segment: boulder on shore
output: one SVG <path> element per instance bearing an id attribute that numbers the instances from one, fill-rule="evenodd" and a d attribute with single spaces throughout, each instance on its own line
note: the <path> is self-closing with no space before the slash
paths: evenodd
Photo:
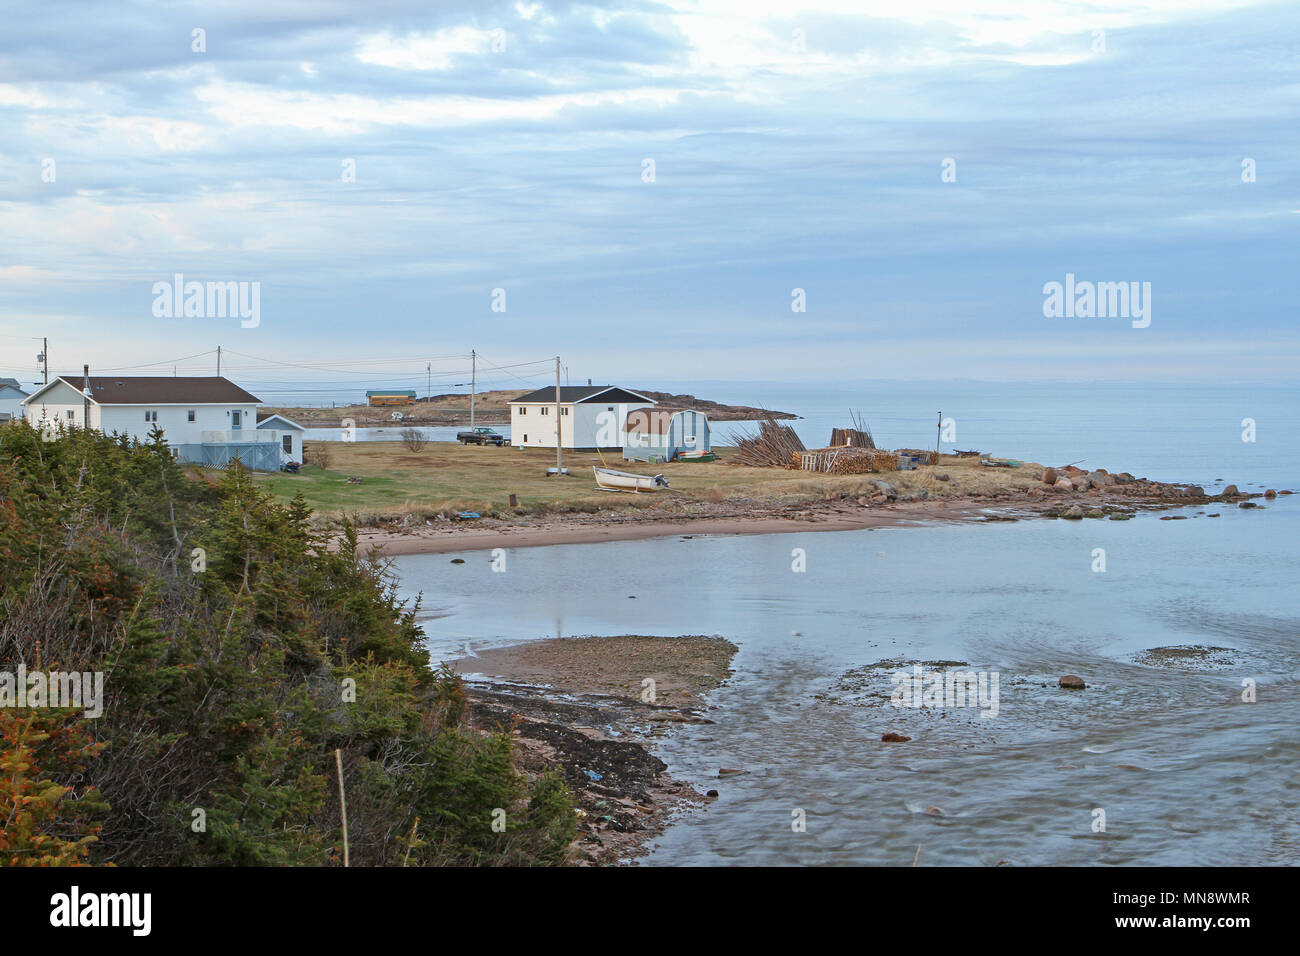
<path id="1" fill-rule="evenodd" d="M 1048 485 L 1054 485 L 1060 476 L 1055 468 L 1050 467 L 1045 469 L 1042 479 L 1043 482 Z"/>
<path id="2" fill-rule="evenodd" d="M 1084 516 L 1084 512 L 1081 506 L 1077 505 L 1074 505 L 1063 512 L 1061 517 L 1069 519 L 1082 519 Z"/>
<path id="3" fill-rule="evenodd" d="M 1074 490 L 1074 485 L 1068 478 L 1061 477 L 1054 483 L 1053 487 L 1067 492 Z"/>

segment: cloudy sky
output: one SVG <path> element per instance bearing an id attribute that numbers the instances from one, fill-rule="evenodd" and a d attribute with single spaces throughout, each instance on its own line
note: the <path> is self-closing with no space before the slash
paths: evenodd
<path id="1" fill-rule="evenodd" d="M 260 0 L 228 3 L 6 3 L 0 42 L 0 374 L 33 380 L 38 336 L 49 336 L 53 368 L 208 373 L 216 345 L 249 381 L 333 379 L 424 382 L 426 363 L 449 385 L 471 347 L 528 381 L 546 382 L 546 367 L 519 364 L 561 354 L 575 382 L 912 378 L 1294 381 L 1299 377 L 1297 229 L 1300 224 L 1300 6 L 1231 0 L 1134 2 L 687 0 L 611 3 L 356 0 Z M 1072 273 L 1081 280 L 1152 283 L 1150 327 L 1121 318 L 1045 318 L 1043 286 Z M 260 282 L 260 325 L 244 329 L 237 318 L 155 316 L 155 282 L 185 280 Z"/>

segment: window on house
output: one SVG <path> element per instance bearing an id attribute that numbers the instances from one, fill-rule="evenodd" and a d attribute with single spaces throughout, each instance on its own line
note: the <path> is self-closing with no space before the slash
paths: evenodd
<path id="1" fill-rule="evenodd" d="M 541 414 L 546 415 L 550 412 L 548 407 L 542 407 L 541 410 Z"/>
<path id="2" fill-rule="evenodd" d="M 148 422 L 156 423 L 158 419 L 158 415 L 157 411 L 151 410 L 147 410 L 145 413 L 145 421 Z"/>
<path id="3" fill-rule="evenodd" d="M 608 408 L 607 406 L 607 411 L 612 412 L 615 410 L 613 406 L 609 406 Z"/>
<path id="4" fill-rule="evenodd" d="M 282 437 L 282 447 L 284 452 L 288 454 L 293 454 L 293 435 L 286 435 Z"/>
<path id="5" fill-rule="evenodd" d="M 527 408 L 522 406 L 519 410 L 520 415 L 526 415 L 527 413 Z"/>
<path id="6" fill-rule="evenodd" d="M 196 410 L 188 410 L 187 415 L 187 421 L 191 423 L 196 422 Z"/>
<path id="7" fill-rule="evenodd" d="M 562 407 L 561 410 L 561 414 L 564 415 L 568 415 L 570 410 L 566 407 Z"/>
<path id="8" fill-rule="evenodd" d="M 528 437 L 526 433 L 523 437 L 523 442 L 526 444 L 528 440 Z"/>
<path id="9" fill-rule="evenodd" d="M 75 420 L 75 410 L 66 410 L 66 416 L 67 420 L 71 421 Z"/>

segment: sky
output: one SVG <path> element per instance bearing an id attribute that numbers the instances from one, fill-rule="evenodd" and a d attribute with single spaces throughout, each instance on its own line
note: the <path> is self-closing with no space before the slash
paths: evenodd
<path id="1" fill-rule="evenodd" d="M 984 0 L 861 2 L 731 0 L 595 3 L 347 0 L 243 0 L 229 3 L 0 3 L 0 375 L 39 381 L 36 337 L 48 337 L 52 371 L 212 375 L 219 345 L 225 373 L 243 383 L 461 388 L 475 348 L 486 388 L 552 382 L 557 354 L 570 380 L 688 387 L 692 381 L 800 382 L 862 379 L 1289 383 L 1300 379 L 1296 229 L 1300 224 L 1300 4 L 1163 0 L 1133 3 Z M 1149 288 L 1147 317 L 1045 315 L 1046 286 L 1066 279 Z M 258 294 L 256 321 L 159 305 L 159 286 L 184 281 L 244 283 Z"/>

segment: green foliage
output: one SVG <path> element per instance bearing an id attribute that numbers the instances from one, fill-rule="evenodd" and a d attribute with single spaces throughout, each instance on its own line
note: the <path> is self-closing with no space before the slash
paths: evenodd
<path id="1" fill-rule="evenodd" d="M 558 777 L 545 775 L 530 787 L 516 771 L 510 734 L 481 735 L 466 726 L 469 705 L 457 676 L 430 664 L 414 605 L 402 603 L 386 562 L 357 552 L 355 528 L 334 539 L 310 529 L 310 510 L 302 499 L 280 504 L 236 464 L 215 480 L 185 474 L 157 432 L 145 444 L 76 430 L 47 437 L 22 423 L 0 431 L 0 667 L 104 672 L 105 712 L 96 721 L 63 712 L 51 727 L 2 723 L 0 815 L 1 862 L 227 865 L 329 865 L 342 862 L 342 824 L 334 750 L 343 753 L 350 858 L 354 865 L 561 864 L 573 835 L 573 806 Z M 505 811 L 506 827 L 492 828 L 497 808 Z"/>

